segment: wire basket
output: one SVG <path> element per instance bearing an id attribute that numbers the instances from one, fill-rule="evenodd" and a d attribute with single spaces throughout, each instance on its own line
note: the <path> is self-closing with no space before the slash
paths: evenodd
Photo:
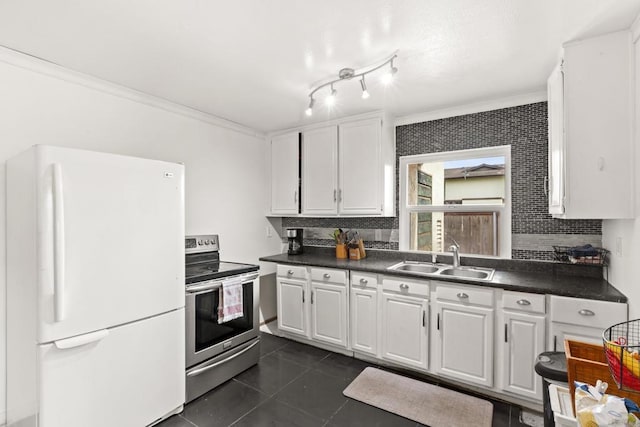
<path id="1" fill-rule="evenodd" d="M 606 249 L 602 248 L 593 247 L 587 252 L 582 252 L 579 248 L 567 246 L 553 246 L 554 252 L 554 260 L 565 263 L 587 265 L 591 265 L 608 266 L 608 256 L 610 252 Z"/>
<path id="2" fill-rule="evenodd" d="M 621 390 L 632 391 L 640 391 L 640 319 L 636 319 L 614 325 L 604 330 L 603 335 L 603 344 L 607 361 L 611 375 L 618 386 Z"/>

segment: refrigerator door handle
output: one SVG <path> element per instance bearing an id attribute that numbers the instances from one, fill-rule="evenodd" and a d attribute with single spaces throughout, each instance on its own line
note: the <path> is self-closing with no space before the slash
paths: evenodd
<path id="1" fill-rule="evenodd" d="M 53 163 L 53 213 L 54 261 L 54 320 L 60 323 L 64 318 L 64 292 L 65 270 L 65 248 L 64 215 L 62 169 L 60 163 Z"/>
<path id="2" fill-rule="evenodd" d="M 70 349 L 82 346 L 91 343 L 99 341 L 109 335 L 109 331 L 107 329 L 103 329 L 97 331 L 73 337 L 65 339 L 59 340 L 54 341 L 55 346 L 59 349 Z"/>

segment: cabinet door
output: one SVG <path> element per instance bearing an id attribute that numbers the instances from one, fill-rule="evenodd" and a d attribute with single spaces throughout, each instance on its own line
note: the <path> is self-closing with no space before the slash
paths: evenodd
<path id="1" fill-rule="evenodd" d="M 441 374 L 489 387 L 493 386 L 493 345 L 494 309 L 459 305 L 450 303 L 437 302 L 436 327 L 438 335 L 436 341 L 438 346 L 436 360 L 436 371 Z"/>
<path id="2" fill-rule="evenodd" d="M 549 213 L 554 214 L 564 214 L 564 142 L 564 132 L 563 77 L 562 66 L 558 65 L 553 71 L 548 80 L 548 178 L 547 186 L 548 192 Z"/>
<path id="3" fill-rule="evenodd" d="M 277 302 L 278 326 L 280 330 L 300 335 L 306 336 L 308 330 L 306 316 L 306 294 L 305 290 L 306 286 L 306 282 L 293 280 L 277 279 Z"/>
<path id="4" fill-rule="evenodd" d="M 382 358 L 416 367 L 426 369 L 427 365 L 427 302 L 423 299 L 382 292 Z"/>
<path id="5" fill-rule="evenodd" d="M 302 213 L 312 215 L 337 214 L 337 199 L 338 195 L 337 176 L 337 126 L 331 126 L 304 132 L 302 139 L 302 176 L 303 194 Z"/>
<path id="6" fill-rule="evenodd" d="M 350 295 L 350 330 L 351 348 L 355 351 L 366 353 L 376 356 L 377 352 L 377 293 L 376 289 L 364 288 L 352 288 Z"/>
<path id="7" fill-rule="evenodd" d="M 381 190 L 383 186 L 381 166 L 381 119 L 369 119 L 345 124 L 339 126 L 339 175 L 340 179 L 339 188 L 339 210 L 341 214 L 382 214 L 382 199 Z"/>
<path id="8" fill-rule="evenodd" d="M 291 133 L 273 138 L 271 142 L 271 214 L 297 214 L 299 210 L 299 133 Z"/>
<path id="9" fill-rule="evenodd" d="M 343 285 L 337 285 L 325 283 L 311 282 L 311 294 L 310 301 L 311 305 L 312 327 L 312 339 L 347 348 L 347 287 Z"/>
<path id="10" fill-rule="evenodd" d="M 519 395 L 541 401 L 542 397 L 541 381 L 534 369 L 537 355 L 544 351 L 544 340 L 545 318 L 528 314 L 504 312 L 504 361 L 503 368 L 504 380 L 503 389 Z"/>

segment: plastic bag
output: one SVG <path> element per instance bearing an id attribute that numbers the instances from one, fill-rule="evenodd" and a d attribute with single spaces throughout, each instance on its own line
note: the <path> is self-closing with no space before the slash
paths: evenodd
<path id="1" fill-rule="evenodd" d="M 640 422 L 636 416 L 630 413 L 631 411 L 640 412 L 640 408 L 633 402 L 628 399 L 606 394 L 607 383 L 598 382 L 595 387 L 587 384 L 575 381 L 575 404 L 578 422 L 581 427 L 619 426 L 632 427 L 640 427 Z"/>

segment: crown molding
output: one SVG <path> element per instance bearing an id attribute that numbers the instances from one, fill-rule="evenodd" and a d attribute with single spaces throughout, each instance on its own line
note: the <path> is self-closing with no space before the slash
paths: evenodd
<path id="1" fill-rule="evenodd" d="M 108 94 L 186 117 L 258 138 L 264 138 L 265 134 L 241 124 L 189 107 L 124 86 L 69 69 L 43 59 L 0 45 L 0 62 L 70 83 L 82 86 Z"/>
<path id="2" fill-rule="evenodd" d="M 547 91 L 537 91 L 503 98 L 495 99 L 469 104 L 461 105 L 443 109 L 430 111 L 398 117 L 394 121 L 395 126 L 399 126 L 435 120 L 452 117 L 476 113 L 517 106 L 546 101 L 547 97 Z"/>

